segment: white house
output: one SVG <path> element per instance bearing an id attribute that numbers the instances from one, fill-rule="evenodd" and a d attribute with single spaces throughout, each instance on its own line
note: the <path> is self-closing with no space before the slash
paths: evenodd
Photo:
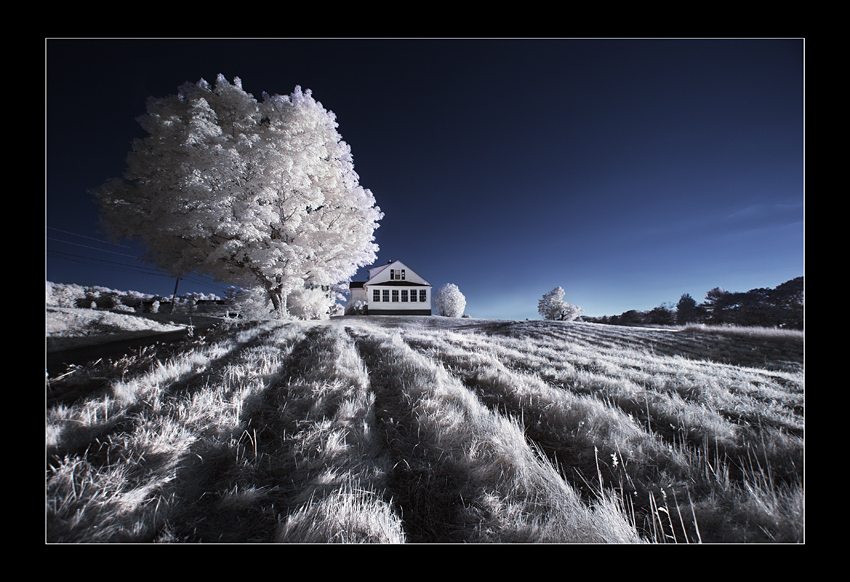
<path id="1" fill-rule="evenodd" d="M 365 300 L 368 307 L 368 315 L 431 315 L 431 284 L 405 265 L 399 261 L 389 261 L 387 264 L 369 269 L 369 279 L 365 282 L 350 282 L 350 304 L 358 300 Z"/>

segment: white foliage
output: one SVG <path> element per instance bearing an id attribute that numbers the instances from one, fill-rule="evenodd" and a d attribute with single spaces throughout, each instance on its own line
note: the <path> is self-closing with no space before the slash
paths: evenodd
<path id="1" fill-rule="evenodd" d="M 356 300 L 349 301 L 344 308 L 345 314 L 356 315 L 361 315 L 365 314 L 368 306 L 368 302 L 363 299 L 354 299 Z"/>
<path id="2" fill-rule="evenodd" d="M 86 289 L 76 284 L 56 284 L 46 280 L 46 293 L 45 302 L 47 307 L 65 307 L 72 308 L 77 306 L 79 300 L 86 297 Z"/>
<path id="3" fill-rule="evenodd" d="M 289 296 L 287 306 L 290 314 L 301 319 L 311 320 L 322 319 L 327 319 L 331 315 L 336 313 L 334 307 L 336 298 L 334 293 L 322 290 L 321 288 L 305 288 L 293 291 Z"/>
<path id="4" fill-rule="evenodd" d="M 466 304 L 466 299 L 455 284 L 446 284 L 437 291 L 433 297 L 434 306 L 438 314 L 448 317 L 459 317 L 463 314 Z"/>
<path id="5" fill-rule="evenodd" d="M 539 314 L 545 319 L 563 321 L 573 321 L 585 311 L 581 308 L 562 301 L 565 294 L 563 289 L 559 286 L 543 296 L 539 301 L 538 310 Z"/>
<path id="6" fill-rule="evenodd" d="M 358 184 L 350 148 L 337 131 L 336 117 L 299 86 L 288 96 L 264 94 L 261 102 L 245 91 L 237 77 L 232 85 L 220 74 L 214 86 L 203 80 L 182 85 L 176 95 L 149 99 L 146 114 L 137 119 L 149 136 L 134 142 L 124 177 L 107 182 L 93 193 L 101 207 L 101 220 L 116 238 L 137 239 L 148 249 L 144 259 L 176 276 L 192 272 L 206 273 L 221 281 L 244 287 L 262 286 L 278 310 L 285 310 L 288 293 L 307 284 L 331 285 L 352 277 L 359 267 L 375 262 L 377 249 L 373 234 L 383 216 L 371 192 Z"/>
<path id="7" fill-rule="evenodd" d="M 270 317 L 273 309 L 268 295 L 262 287 L 249 287 L 247 288 L 240 288 L 234 295 L 234 306 L 236 310 L 243 319 L 251 321 L 256 320 L 263 320 Z"/>

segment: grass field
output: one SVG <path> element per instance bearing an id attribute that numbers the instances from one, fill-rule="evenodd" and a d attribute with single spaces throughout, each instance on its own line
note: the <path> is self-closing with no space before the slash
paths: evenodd
<path id="1" fill-rule="evenodd" d="M 729 328 L 632 328 L 585 323 L 394 317 L 344 317 L 321 322 L 270 322 L 221 328 L 176 346 L 142 349 L 120 360 L 95 362 L 48 381 L 46 403 L 46 540 L 50 543 L 80 542 L 289 543 L 362 542 L 391 543 L 804 543 L 804 384 L 802 332 Z"/>

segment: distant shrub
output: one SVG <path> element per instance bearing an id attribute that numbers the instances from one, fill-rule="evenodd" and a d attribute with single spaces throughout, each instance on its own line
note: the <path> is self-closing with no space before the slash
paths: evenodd
<path id="1" fill-rule="evenodd" d="M 565 293 L 563 289 L 559 286 L 543 296 L 538 305 L 538 312 L 544 319 L 560 321 L 572 321 L 579 317 L 585 311 L 581 308 L 570 304 L 562 299 Z"/>
<path id="2" fill-rule="evenodd" d="M 442 287 L 434 294 L 433 299 L 435 308 L 438 314 L 448 317 L 459 317 L 463 314 L 466 304 L 465 296 L 461 293 L 457 285 L 451 284 L 447 284 Z"/>

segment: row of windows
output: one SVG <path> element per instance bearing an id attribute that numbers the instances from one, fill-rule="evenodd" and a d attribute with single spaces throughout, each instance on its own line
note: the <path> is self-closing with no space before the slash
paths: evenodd
<path id="1" fill-rule="evenodd" d="M 405 280 L 405 269 L 390 269 L 390 280 Z"/>
<path id="2" fill-rule="evenodd" d="M 417 290 L 383 290 L 373 289 L 373 302 L 390 302 L 392 296 L 392 302 L 399 302 L 399 294 L 400 296 L 400 302 L 417 302 Z M 425 289 L 420 289 L 418 295 L 418 302 L 427 302 L 427 293 Z"/>

